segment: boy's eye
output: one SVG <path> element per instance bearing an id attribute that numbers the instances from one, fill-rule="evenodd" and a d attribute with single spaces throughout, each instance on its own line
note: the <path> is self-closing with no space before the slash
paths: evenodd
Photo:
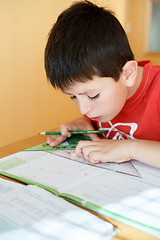
<path id="1" fill-rule="evenodd" d="M 89 96 L 88 97 L 89 99 L 94 100 L 98 98 L 100 94 L 99 93 L 94 96 L 93 97 Z"/>

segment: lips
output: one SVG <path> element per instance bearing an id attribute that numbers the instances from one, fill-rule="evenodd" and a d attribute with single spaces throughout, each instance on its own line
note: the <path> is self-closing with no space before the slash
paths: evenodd
<path id="1" fill-rule="evenodd" d="M 99 117 L 94 117 L 92 118 L 90 117 L 91 120 L 96 121 L 101 121 L 99 120 L 103 117 L 101 116 L 97 116 Z"/>

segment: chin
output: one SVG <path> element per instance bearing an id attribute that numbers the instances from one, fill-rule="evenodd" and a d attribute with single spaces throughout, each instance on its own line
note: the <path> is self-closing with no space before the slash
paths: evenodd
<path id="1" fill-rule="evenodd" d="M 109 119 L 106 117 L 102 117 L 99 122 L 105 123 L 106 122 L 111 121 L 111 119 Z"/>

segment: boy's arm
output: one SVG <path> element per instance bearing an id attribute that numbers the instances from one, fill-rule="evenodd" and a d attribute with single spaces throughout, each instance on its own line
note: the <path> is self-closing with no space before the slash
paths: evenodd
<path id="1" fill-rule="evenodd" d="M 142 140 L 131 140 L 131 144 L 130 153 L 131 159 L 135 159 L 152 166 L 160 168 L 160 142 L 156 141 Z"/>
<path id="2" fill-rule="evenodd" d="M 160 142 L 156 141 L 142 140 L 116 140 L 102 139 L 104 140 L 92 141 L 94 142 L 88 141 L 80 141 L 76 148 L 75 153 L 77 155 L 83 157 L 92 163 L 109 162 L 123 162 L 128 161 L 134 159 L 153 166 L 158 167 L 160 168 Z"/>
<path id="3" fill-rule="evenodd" d="M 55 135 L 48 137 L 46 141 L 48 145 L 55 146 L 61 143 L 66 140 L 66 138 L 71 136 L 71 135 L 70 131 L 83 130 L 94 130 L 94 128 L 92 124 L 91 120 L 83 116 L 83 117 L 76 119 L 60 126 L 61 135 Z M 97 135 L 98 134 L 89 134 L 90 138 L 94 141 L 99 139 Z"/>

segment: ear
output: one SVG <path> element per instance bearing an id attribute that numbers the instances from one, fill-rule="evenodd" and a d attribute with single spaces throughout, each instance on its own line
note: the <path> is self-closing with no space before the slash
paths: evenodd
<path id="1" fill-rule="evenodd" d="M 126 63 L 123 67 L 123 76 L 125 77 L 126 85 L 126 86 L 131 87 L 135 84 L 136 79 L 137 75 L 137 62 L 135 60 L 131 60 L 127 62 Z"/>

